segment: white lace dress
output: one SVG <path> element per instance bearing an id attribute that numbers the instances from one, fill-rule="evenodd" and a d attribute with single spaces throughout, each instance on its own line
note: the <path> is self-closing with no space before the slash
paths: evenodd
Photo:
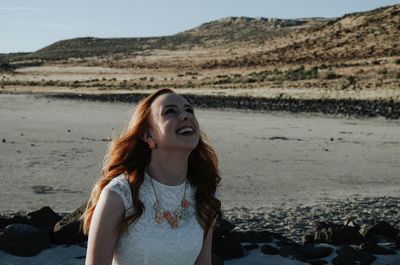
<path id="1" fill-rule="evenodd" d="M 187 184 L 186 197 L 190 203 L 191 217 L 187 220 L 182 222 L 178 228 L 172 228 L 168 222 L 164 222 L 161 224 L 156 223 L 154 219 L 155 213 L 153 206 L 156 200 L 149 175 L 145 173 L 144 181 L 140 189 L 139 196 L 145 207 L 144 213 L 136 222 L 129 226 L 128 231 L 119 238 L 114 254 L 112 265 L 193 265 L 200 252 L 203 241 L 203 229 L 198 222 L 195 216 L 195 200 L 194 198 L 195 188 Z M 152 179 L 158 196 L 164 208 L 174 211 L 180 204 L 183 197 L 185 187 L 185 183 L 175 186 L 169 186 Z M 113 179 L 105 188 L 111 190 L 119 195 L 122 199 L 125 206 L 125 217 L 130 216 L 133 212 L 132 198 L 128 182 L 123 174 Z"/>

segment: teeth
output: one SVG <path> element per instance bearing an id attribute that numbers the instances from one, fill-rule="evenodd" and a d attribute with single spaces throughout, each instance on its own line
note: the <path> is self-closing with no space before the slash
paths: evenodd
<path id="1" fill-rule="evenodd" d="M 193 129 L 190 127 L 185 127 L 180 129 L 176 132 L 180 134 L 189 133 L 193 133 Z"/>

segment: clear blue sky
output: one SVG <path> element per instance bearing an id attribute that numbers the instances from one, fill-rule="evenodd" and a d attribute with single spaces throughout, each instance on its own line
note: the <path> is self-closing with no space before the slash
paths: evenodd
<path id="1" fill-rule="evenodd" d="M 64 0 L 0 0 L 0 53 L 34 51 L 60 40 L 81 37 L 135 37 L 171 35 L 181 31 L 187 30 L 209 21 L 229 16 L 269 17 L 280 18 L 331 17 L 337 17 L 349 13 L 369 10 L 388 5 L 399 4 L 400 0 L 396 1 L 388 0 L 285 0 L 149 0 L 138 1 L 134 0 Z"/>

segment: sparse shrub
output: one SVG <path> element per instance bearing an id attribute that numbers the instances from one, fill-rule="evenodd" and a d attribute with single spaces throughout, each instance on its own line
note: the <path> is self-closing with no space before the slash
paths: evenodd
<path id="1" fill-rule="evenodd" d="M 396 76 L 396 78 L 400 80 L 400 72 L 398 72 Z"/>
<path id="2" fill-rule="evenodd" d="M 377 60 L 375 60 L 371 62 L 373 63 L 371 64 L 376 65 L 380 65 L 380 62 Z"/>
<path id="3" fill-rule="evenodd" d="M 396 59 L 394 63 L 396 64 L 400 64 L 400 58 L 398 59 Z"/>
<path id="4" fill-rule="evenodd" d="M 198 72 L 192 72 L 188 71 L 187 73 L 186 71 L 186 75 L 198 75 Z"/>
<path id="5" fill-rule="evenodd" d="M 346 78 L 349 82 L 349 84 L 352 84 L 356 83 L 356 78 L 352 75 L 347 76 Z"/>
<path id="6" fill-rule="evenodd" d="M 382 75 L 386 75 L 388 72 L 387 68 L 383 68 L 383 69 L 378 70 L 378 74 Z"/>
<path id="7" fill-rule="evenodd" d="M 289 69 L 286 73 L 286 78 L 292 81 L 300 80 L 313 79 L 317 78 L 318 76 L 318 67 L 312 67 L 311 69 L 307 70 L 305 70 L 304 66 L 300 66 L 299 68 L 295 69 Z"/>
<path id="8" fill-rule="evenodd" d="M 332 71 L 328 71 L 328 73 L 327 71 L 324 77 L 324 79 L 331 80 L 339 78 L 340 76 L 336 74 L 336 73 Z"/>

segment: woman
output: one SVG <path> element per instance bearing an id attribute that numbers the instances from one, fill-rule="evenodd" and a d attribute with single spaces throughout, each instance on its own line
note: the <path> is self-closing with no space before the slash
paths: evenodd
<path id="1" fill-rule="evenodd" d="M 181 96 L 170 89 L 161 89 L 140 101 L 125 133 L 111 143 L 102 171 L 102 176 L 96 184 L 83 217 L 83 230 L 89 236 L 88 241 L 86 264 L 153 265 L 162 264 L 181 265 L 211 265 L 211 250 L 213 226 L 216 220 L 221 217 L 220 201 L 214 197 L 217 185 L 220 181 L 215 151 L 205 140 L 205 135 L 201 132 L 192 106 Z"/>

